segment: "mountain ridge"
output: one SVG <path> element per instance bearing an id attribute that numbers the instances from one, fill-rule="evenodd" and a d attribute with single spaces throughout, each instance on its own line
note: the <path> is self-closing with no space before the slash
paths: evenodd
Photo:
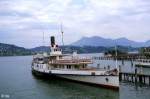
<path id="1" fill-rule="evenodd" d="M 116 44 L 121 46 L 125 46 L 140 47 L 146 47 L 150 46 L 150 40 L 148 40 L 144 42 L 139 42 L 127 39 L 128 38 L 123 37 L 115 39 L 103 38 L 104 37 L 95 36 L 91 37 L 83 37 L 77 41 L 69 45 L 78 46 L 98 46 L 111 47 L 116 45 Z"/>
<path id="2" fill-rule="evenodd" d="M 30 50 L 23 47 L 19 47 L 15 45 L 11 44 L 8 44 L 0 43 L 0 56 L 14 56 L 19 55 L 17 56 L 24 55 L 31 55 L 32 53 Z"/>

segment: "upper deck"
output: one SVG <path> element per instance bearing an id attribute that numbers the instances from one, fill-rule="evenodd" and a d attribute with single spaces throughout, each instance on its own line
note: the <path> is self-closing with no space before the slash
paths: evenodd
<path id="1" fill-rule="evenodd" d="M 71 65 L 76 64 L 92 64 L 92 60 L 90 59 L 58 59 L 60 60 L 55 60 L 49 61 L 49 64 L 60 64 L 58 65 L 63 64 L 73 64 Z"/>

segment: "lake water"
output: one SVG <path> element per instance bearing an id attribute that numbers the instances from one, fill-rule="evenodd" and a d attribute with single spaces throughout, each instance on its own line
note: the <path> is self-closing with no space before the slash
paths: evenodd
<path id="1" fill-rule="evenodd" d="M 134 84 L 128 83 L 120 83 L 120 90 L 119 92 L 107 89 L 102 88 L 98 88 L 80 84 L 66 81 L 59 80 L 55 80 L 47 79 L 47 80 L 33 76 L 31 72 L 31 66 L 32 56 L 19 56 L 15 57 L 0 57 L 0 99 L 9 99 L 7 98 L 14 99 L 120 99 L 126 99 L 127 97 L 131 99 L 149 99 L 150 95 L 150 87 L 142 85 L 140 86 L 135 86 Z M 96 60 L 95 65 L 99 63 L 101 67 L 102 66 L 112 65 L 112 69 L 115 65 L 115 61 L 105 61 L 101 62 L 100 60 Z M 87 55 L 81 55 L 84 56 L 92 56 L 89 54 Z M 94 55 L 99 55 L 97 54 L 91 54 Z"/>

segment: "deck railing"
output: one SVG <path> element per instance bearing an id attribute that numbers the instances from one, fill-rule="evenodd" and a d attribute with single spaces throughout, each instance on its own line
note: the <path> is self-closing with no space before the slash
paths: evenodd
<path id="1" fill-rule="evenodd" d="M 69 59 L 71 60 L 67 59 L 69 60 L 65 59 L 62 59 L 58 60 L 53 60 L 48 63 L 53 64 L 73 64 L 86 63 L 91 63 L 93 62 L 89 59 Z"/>

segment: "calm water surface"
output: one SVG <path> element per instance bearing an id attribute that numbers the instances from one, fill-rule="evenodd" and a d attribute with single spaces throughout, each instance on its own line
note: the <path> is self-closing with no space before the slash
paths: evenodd
<path id="1" fill-rule="evenodd" d="M 120 94 L 120 99 L 150 99 L 150 86 L 144 85 L 136 85 L 132 83 L 125 82 L 121 82 L 120 85 L 120 91 L 119 96 Z"/>
<path id="2" fill-rule="evenodd" d="M 118 92 L 106 89 L 93 87 L 65 81 L 59 80 L 53 80 L 49 79 L 47 80 L 39 78 L 36 77 L 32 75 L 30 65 L 31 67 L 32 56 L 19 56 L 15 57 L 0 57 L 0 99 L 2 98 L 4 99 L 8 99 L 7 95 L 11 99 L 120 99 L 145 99 L 149 99 L 150 95 L 150 86 L 138 85 L 137 86 L 131 83 L 124 82 L 120 83 L 120 92 Z M 94 66 L 99 63 L 101 67 L 102 68 L 108 65 L 111 65 L 111 69 L 115 67 L 115 61 L 109 61 L 109 62 L 105 60 L 96 60 Z M 134 70 L 134 67 L 130 65 L 132 63 L 126 61 L 123 67 L 122 66 L 123 70 L 128 71 L 130 72 Z M 91 54 L 87 54 L 89 55 L 82 55 L 85 56 L 91 56 Z M 99 54 L 93 54 L 94 56 Z M 118 63 L 121 64 L 121 62 Z"/>

